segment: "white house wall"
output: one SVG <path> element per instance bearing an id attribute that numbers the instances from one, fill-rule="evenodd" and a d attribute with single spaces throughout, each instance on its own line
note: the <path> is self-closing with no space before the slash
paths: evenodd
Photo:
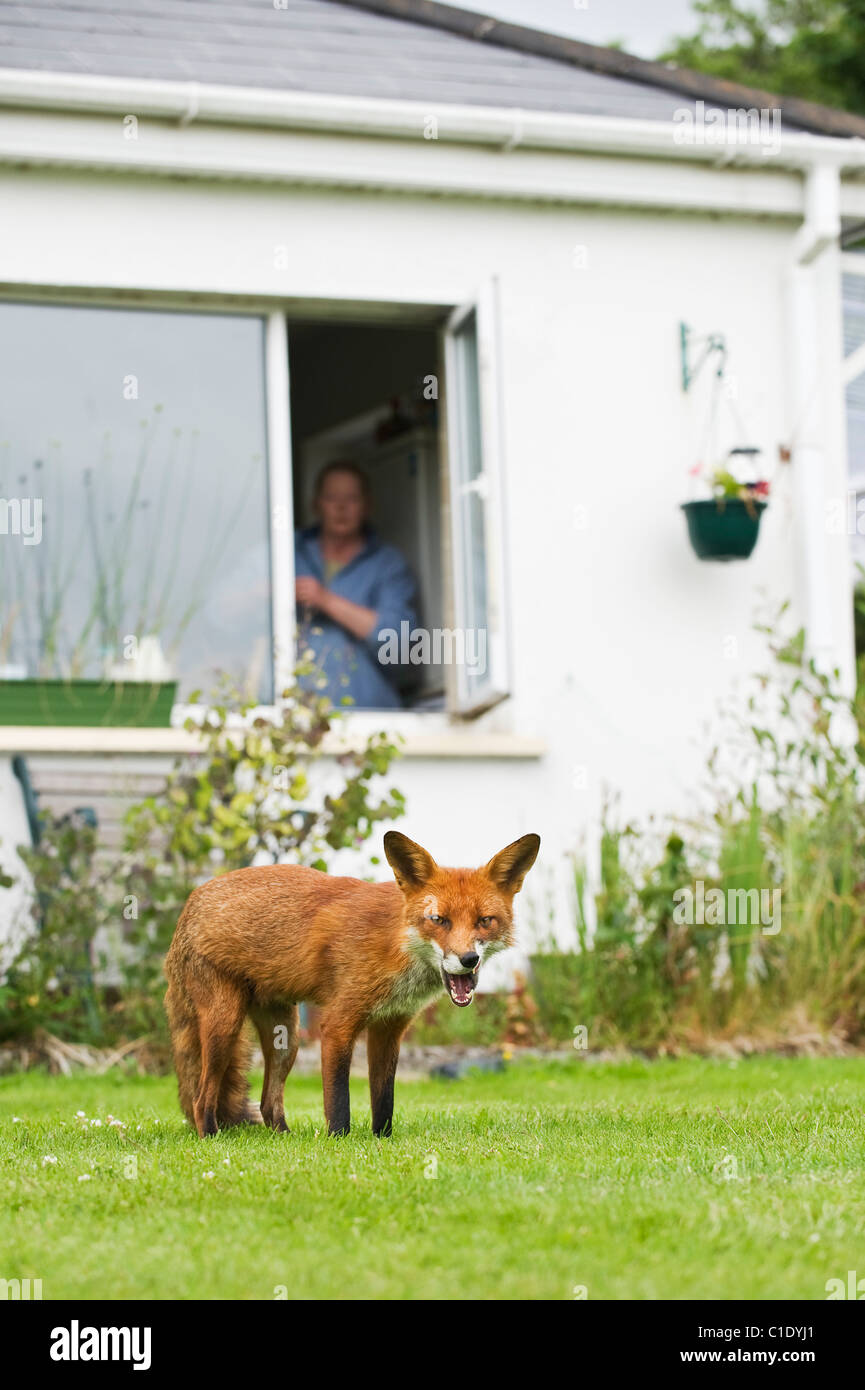
<path id="1" fill-rule="evenodd" d="M 6 286 L 117 289 L 272 301 L 314 299 L 462 303 L 494 274 L 500 290 L 506 529 L 513 698 L 485 716 L 478 727 L 544 740 L 541 758 L 406 758 L 395 777 L 409 799 L 405 827 L 444 862 L 478 862 L 525 830 L 539 831 L 545 844 L 525 919 L 546 930 L 548 892 L 557 905 L 557 929 L 564 939 L 569 872 L 564 855 L 595 830 L 604 788 L 622 792 L 625 815 L 687 808 L 709 746 L 706 726 L 722 700 L 764 661 L 752 624 L 760 603 L 793 597 L 793 622 L 802 607 L 797 593 L 791 487 L 777 447 L 789 442 L 793 421 L 785 383 L 789 368 L 785 298 L 795 202 L 787 176 L 779 175 L 787 216 L 775 220 L 510 202 L 150 178 L 32 168 L 2 171 L 2 280 Z M 700 564 L 690 550 L 679 504 L 692 495 L 687 469 L 698 461 L 709 367 L 691 397 L 681 393 L 678 322 L 725 335 L 747 441 L 727 426 L 724 443 L 758 443 L 775 486 L 758 548 L 747 564 Z M 839 662 L 849 660 L 849 626 L 843 617 L 832 634 Z M 846 613 L 840 563 L 831 572 L 834 602 Z"/>

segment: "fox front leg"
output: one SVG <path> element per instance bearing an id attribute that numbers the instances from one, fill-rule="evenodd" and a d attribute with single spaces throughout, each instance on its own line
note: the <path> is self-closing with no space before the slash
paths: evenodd
<path id="1" fill-rule="evenodd" d="M 410 1021 L 410 1016 L 400 1016 L 370 1023 L 367 1032 L 367 1045 L 373 1134 L 380 1138 L 391 1135 L 394 1101 L 394 1081 L 398 1062 L 401 1037 Z"/>
<path id="2" fill-rule="evenodd" d="M 354 1044 L 365 1020 L 354 1017 L 347 1017 L 337 1010 L 323 1019 L 321 1031 L 321 1052 L 324 1110 L 329 1134 L 336 1136 L 349 1134 L 350 1129 L 350 1108 L 349 1085 L 350 1070 Z"/>

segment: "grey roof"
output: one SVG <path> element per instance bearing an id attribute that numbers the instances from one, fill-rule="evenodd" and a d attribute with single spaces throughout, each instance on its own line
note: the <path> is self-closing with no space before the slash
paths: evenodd
<path id="1" fill-rule="evenodd" d="M 564 61 L 491 44 L 447 30 L 331 0 L 280 0 L 285 8 L 275 8 L 272 0 L 137 0 L 125 6 L 115 0 L 0 0 L 0 67 L 126 77 L 196 81 L 210 84 L 516 108 L 664 120 L 693 99 L 641 83 L 587 70 Z"/>
<path id="2" fill-rule="evenodd" d="M 780 109 L 786 128 L 865 139 L 865 118 L 799 98 L 780 96 L 711 76 L 482 15 L 436 0 L 127 0 L 17 0 L 0 0 L 0 68 L 172 80 L 311 93 L 414 99 L 427 103 L 519 107 L 531 110 L 665 121 L 699 100 L 723 108 Z"/>

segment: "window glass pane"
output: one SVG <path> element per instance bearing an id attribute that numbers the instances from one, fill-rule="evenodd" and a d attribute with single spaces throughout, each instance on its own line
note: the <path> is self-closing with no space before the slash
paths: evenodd
<path id="1" fill-rule="evenodd" d="M 846 523 L 850 531 L 852 555 L 855 565 L 865 565 L 865 535 L 861 534 L 865 521 L 865 511 L 863 507 L 865 478 L 865 372 L 846 385 L 845 396 L 847 423 L 848 469 L 850 485 L 847 501 Z M 848 356 L 865 343 L 865 276 L 846 272 L 842 277 L 844 355 Z"/>
<path id="2" fill-rule="evenodd" d="M 60 306 L 0 304 L 0 498 L 30 499 L 41 512 L 40 542 L 0 535 L 0 589 L 2 593 L 1 675 L 100 677 L 105 674 L 179 677 L 181 698 L 195 688 L 212 689 L 216 672 L 224 672 L 263 701 L 272 698 L 270 568 L 264 389 L 264 324 L 260 318 Z"/>
<path id="3" fill-rule="evenodd" d="M 842 277 L 844 355 L 848 356 L 865 342 L 865 276 L 846 272 Z"/>
<path id="4" fill-rule="evenodd" d="M 456 396 L 458 456 L 454 461 L 455 505 L 458 524 L 462 592 L 460 596 L 461 622 L 466 628 L 486 634 L 488 619 L 487 600 L 485 479 L 483 475 L 477 328 L 476 314 L 472 311 L 461 324 L 455 333 L 455 361 L 458 380 L 451 384 Z M 488 677 L 486 671 L 465 667 L 463 673 L 470 685 L 482 684 Z"/>
<path id="5" fill-rule="evenodd" d="M 848 385 L 846 393 L 847 415 L 848 468 L 851 483 L 860 487 L 865 483 L 865 405 L 859 403 L 865 395 L 865 373 Z"/>

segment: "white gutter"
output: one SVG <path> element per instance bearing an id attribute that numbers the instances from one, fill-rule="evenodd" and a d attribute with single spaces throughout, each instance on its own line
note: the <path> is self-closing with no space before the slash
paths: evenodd
<path id="1" fill-rule="evenodd" d="M 518 109 L 443 104 L 214 85 L 0 68 L 0 107 L 82 114 L 127 115 L 175 122 L 186 129 L 191 123 L 231 125 L 429 140 L 426 131 L 432 118 L 437 123 L 436 141 L 488 145 L 507 150 L 516 148 L 640 155 L 704 162 L 804 169 L 818 159 L 839 169 L 865 170 L 865 140 L 793 132 L 779 135 L 776 149 L 768 150 L 766 143 L 742 141 L 731 124 L 733 138 L 721 141 L 691 142 L 673 121 L 652 121 L 541 112 Z M 694 103 L 683 96 L 682 111 L 693 109 Z"/>

